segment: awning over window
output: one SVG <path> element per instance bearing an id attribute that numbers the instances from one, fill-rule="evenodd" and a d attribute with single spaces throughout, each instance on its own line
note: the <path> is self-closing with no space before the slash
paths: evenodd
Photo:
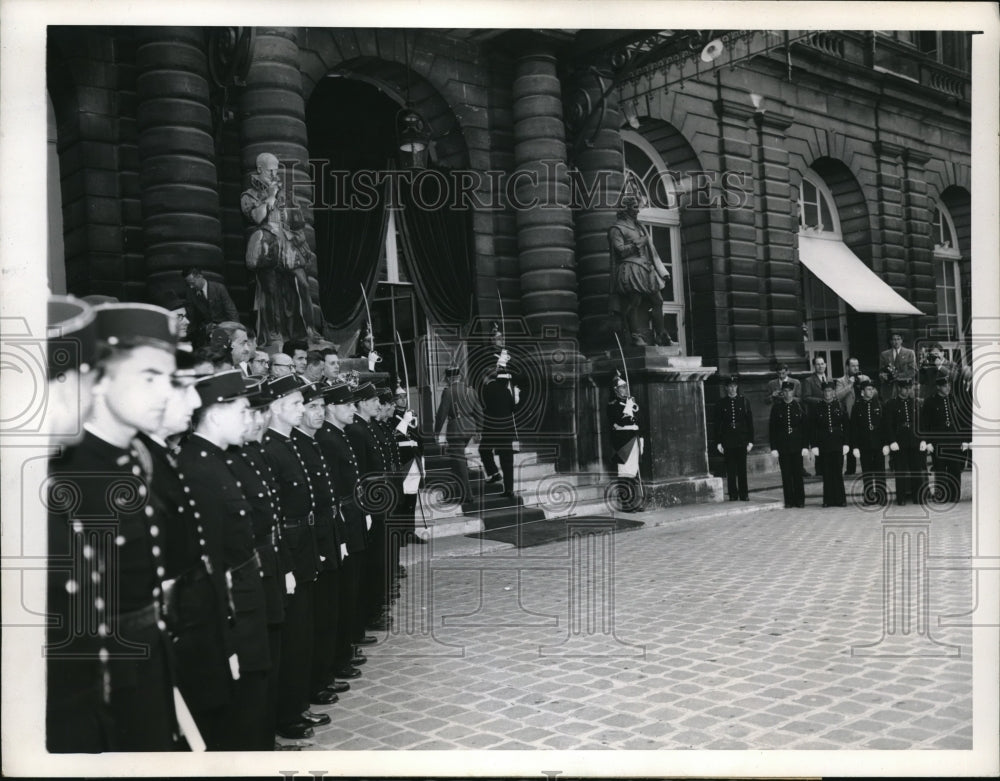
<path id="1" fill-rule="evenodd" d="M 815 237 L 799 233 L 799 257 L 809 270 L 840 297 L 858 312 L 903 315 L 919 315 L 923 314 L 876 275 L 840 240 Z"/>

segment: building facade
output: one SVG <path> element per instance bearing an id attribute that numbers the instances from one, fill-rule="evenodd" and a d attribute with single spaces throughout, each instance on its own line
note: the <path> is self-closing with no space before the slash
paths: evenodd
<path id="1" fill-rule="evenodd" d="M 165 287 L 184 288 L 179 270 L 195 264 L 226 284 L 250 325 L 256 284 L 244 261 L 250 228 L 239 207 L 261 151 L 274 153 L 282 163 L 286 185 L 304 206 L 305 233 L 317 259 L 307 271 L 314 316 L 328 339 L 349 349 L 366 317 L 361 288 L 366 290 L 380 352 L 408 354 L 408 374 L 428 418 L 447 362 L 473 359 L 461 345 L 500 319 L 519 338 L 540 343 L 538 383 L 546 398 L 539 430 L 566 432 L 559 457 L 564 469 L 593 465 L 606 456 L 597 436 L 607 381 L 594 362 L 615 354 L 607 235 L 622 191 L 637 193 L 660 255 L 672 270 L 663 309 L 679 352 L 725 374 L 738 373 L 765 431 L 764 388 L 778 362 L 804 374 L 813 356 L 823 355 L 837 377 L 851 355 L 871 374 L 892 329 L 917 348 L 935 341 L 960 357 L 970 318 L 970 33 L 959 32 L 476 30 L 427 29 L 50 27 L 47 54 L 50 118 L 50 284 L 53 291 L 153 301 Z M 711 377 L 703 390 L 709 414 L 720 389 Z"/>

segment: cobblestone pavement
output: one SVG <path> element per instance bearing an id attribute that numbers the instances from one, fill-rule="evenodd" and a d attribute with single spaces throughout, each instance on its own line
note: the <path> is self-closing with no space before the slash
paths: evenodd
<path id="1" fill-rule="evenodd" d="M 881 642 L 885 616 L 911 617 L 905 609 L 893 615 L 883 603 L 883 515 L 854 508 L 780 510 L 780 491 L 759 491 L 751 502 L 692 506 L 641 514 L 646 527 L 574 546 L 565 541 L 521 550 L 462 537 L 408 548 L 409 564 L 393 630 L 366 651 L 370 662 L 338 704 L 325 708 L 333 723 L 316 731 L 316 749 L 970 749 L 972 745 L 972 636 L 969 627 L 939 625 L 939 617 L 965 613 L 973 607 L 973 575 L 964 569 L 921 569 L 928 586 L 930 627 L 890 625 L 890 642 Z M 930 519 L 929 557 L 969 555 L 972 505 L 966 501 L 944 509 L 892 508 L 889 514 L 913 534 L 899 544 L 916 546 L 921 524 Z M 897 607 L 905 596 L 889 583 Z M 864 656 L 866 650 L 907 656 Z M 903 549 L 887 548 L 889 560 Z"/>

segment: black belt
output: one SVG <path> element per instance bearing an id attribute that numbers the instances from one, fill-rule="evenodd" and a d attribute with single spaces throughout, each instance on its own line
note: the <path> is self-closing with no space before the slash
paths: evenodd
<path id="1" fill-rule="evenodd" d="M 287 518 L 283 520 L 282 525 L 285 528 L 295 528 L 303 526 L 311 526 L 315 525 L 315 517 L 313 511 L 304 516 L 293 518 Z"/>
<path id="2" fill-rule="evenodd" d="M 137 633 L 141 630 L 156 626 L 159 619 L 158 610 L 156 604 L 150 604 L 142 608 L 118 615 L 115 622 L 115 626 L 118 631 L 124 635 Z"/>

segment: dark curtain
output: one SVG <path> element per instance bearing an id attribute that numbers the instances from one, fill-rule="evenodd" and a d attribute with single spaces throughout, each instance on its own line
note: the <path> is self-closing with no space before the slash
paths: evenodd
<path id="1" fill-rule="evenodd" d="M 380 197 L 371 209 L 333 209 L 316 212 L 315 221 L 317 243 L 320 257 L 326 257 L 319 270 L 320 298 L 325 318 L 333 329 L 347 328 L 362 317 L 364 306 L 359 286 L 363 285 L 370 300 L 376 284 L 379 261 L 384 249 L 387 214 L 384 198 Z"/>
<path id="2" fill-rule="evenodd" d="M 471 213 L 469 209 L 459 209 L 446 205 L 433 210 L 422 207 L 408 185 L 404 183 L 400 187 L 400 203 L 403 208 L 395 214 L 398 233 L 420 304 L 434 322 L 447 325 L 464 325 L 470 321 L 473 312 L 474 270 L 471 243 Z"/>

